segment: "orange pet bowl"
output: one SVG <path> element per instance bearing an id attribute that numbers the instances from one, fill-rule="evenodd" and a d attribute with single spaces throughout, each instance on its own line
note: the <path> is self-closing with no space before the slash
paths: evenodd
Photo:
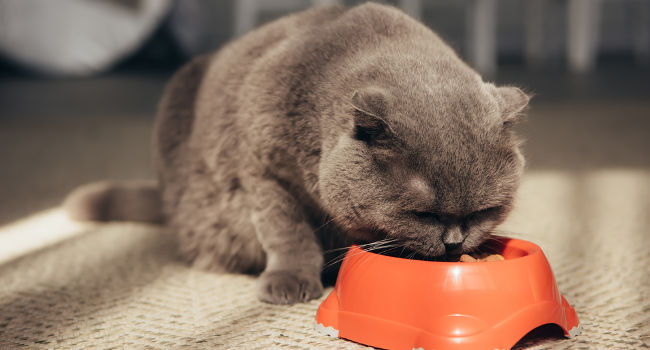
<path id="1" fill-rule="evenodd" d="M 557 324 L 568 337 L 577 336 L 580 330 L 579 320 L 575 311 L 559 292 L 549 264 L 540 247 L 527 241 L 497 237 L 497 252 L 504 256 L 504 261 L 476 262 L 435 262 L 405 259 L 372 253 L 355 246 L 350 248 L 341 266 L 335 288 L 319 307 L 316 317 L 316 328 L 325 334 L 380 348 L 395 349 L 509 349 L 531 330 L 546 324 Z"/>

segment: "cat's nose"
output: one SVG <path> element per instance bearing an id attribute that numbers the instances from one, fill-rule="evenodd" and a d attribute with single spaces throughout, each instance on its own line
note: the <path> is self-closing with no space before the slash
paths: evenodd
<path id="1" fill-rule="evenodd" d="M 462 244 L 464 241 L 465 237 L 459 227 L 449 227 L 443 235 L 442 240 L 445 247 L 446 253 L 447 255 L 451 255 L 458 254 L 462 251 Z"/>
<path id="2" fill-rule="evenodd" d="M 460 255 L 462 252 L 462 242 L 460 243 L 444 243 L 446 256 L 447 255 Z"/>

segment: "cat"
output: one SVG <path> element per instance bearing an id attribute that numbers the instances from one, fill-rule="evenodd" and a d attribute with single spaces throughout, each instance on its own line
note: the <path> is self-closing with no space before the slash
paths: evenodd
<path id="1" fill-rule="evenodd" d="M 310 9 L 278 19 L 226 45 L 220 51 L 195 58 L 176 73 L 163 94 L 154 130 L 154 156 L 160 183 L 154 185 L 97 184 L 79 188 L 64 203 L 72 218 L 87 220 L 122 220 L 165 221 L 176 233 L 181 254 L 194 266 L 212 271 L 260 274 L 257 284 L 259 300 L 288 305 L 322 296 L 321 272 L 325 262 L 324 253 L 352 243 L 382 242 L 430 257 L 471 251 L 487 240 L 492 229 L 509 214 L 525 163 L 512 126 L 523 118 L 530 97 L 518 88 L 487 83 L 432 31 L 394 7 L 368 3 L 349 8 L 337 6 Z"/>

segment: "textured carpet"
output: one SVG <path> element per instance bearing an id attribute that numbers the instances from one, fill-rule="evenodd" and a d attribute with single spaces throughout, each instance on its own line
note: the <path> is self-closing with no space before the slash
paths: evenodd
<path id="1" fill-rule="evenodd" d="M 319 301 L 290 306 L 277 306 L 260 303 L 255 297 L 253 276 L 217 275 L 189 269 L 176 258 L 172 235 L 159 227 L 125 223 L 94 225 L 77 225 L 67 222 L 60 211 L 54 210 L 0 229 L 0 305 L 0 349 L 98 349 L 121 348 L 132 349 L 295 348 L 354 349 L 362 345 L 324 336 L 314 331 L 313 320 Z M 650 346 L 650 171 L 611 169 L 598 171 L 550 172 L 538 171 L 527 174 L 521 189 L 516 210 L 500 230 L 512 236 L 534 241 L 544 249 L 554 271 L 560 291 L 576 307 L 584 332 L 576 338 L 546 337 L 530 338 L 517 346 L 532 349 L 640 349 Z"/>

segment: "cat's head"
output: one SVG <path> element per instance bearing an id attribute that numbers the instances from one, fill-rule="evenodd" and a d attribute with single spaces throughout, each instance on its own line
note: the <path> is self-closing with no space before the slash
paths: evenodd
<path id="1" fill-rule="evenodd" d="M 324 204 L 336 221 L 355 240 L 368 242 L 386 238 L 398 240 L 398 244 L 425 256 L 438 256 L 470 251 L 485 241 L 494 227 L 503 221 L 510 210 L 524 165 L 524 160 L 519 149 L 520 142 L 513 133 L 512 126 L 521 118 L 530 97 L 515 87 L 499 87 L 483 82 L 477 77 L 453 83 L 457 86 L 439 88 L 423 86 L 421 90 L 393 84 L 388 87 L 376 83 L 358 88 L 348 97 L 348 108 L 343 112 L 350 121 L 321 160 L 319 187 Z"/>

